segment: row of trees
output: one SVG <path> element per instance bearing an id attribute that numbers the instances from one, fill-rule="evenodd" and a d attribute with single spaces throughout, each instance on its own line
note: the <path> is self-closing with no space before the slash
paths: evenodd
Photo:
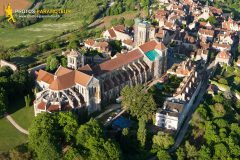
<path id="1" fill-rule="evenodd" d="M 230 97 L 225 94 L 218 94 L 213 97 L 209 95 L 205 96 L 205 101 L 200 105 L 194 114 L 191 124 L 191 136 L 187 139 L 191 139 L 191 141 L 186 141 L 184 145 L 179 148 L 176 153 L 178 159 L 205 159 L 203 160 L 212 159 L 240 159 L 240 143 L 238 139 L 240 138 L 240 128 L 238 122 L 240 117 L 237 113 L 237 109 L 240 103 L 239 101 L 237 102 Z"/>
<path id="2" fill-rule="evenodd" d="M 57 69 L 59 65 L 62 65 L 63 67 L 67 67 L 67 58 L 63 56 L 58 56 L 52 55 L 47 58 L 46 66 L 46 70 L 52 72 L 53 72 Z"/>
<path id="3" fill-rule="evenodd" d="M 142 151 L 143 152 L 149 152 L 156 153 L 160 160 L 161 159 L 171 159 L 171 155 L 166 151 L 173 145 L 174 141 L 172 135 L 166 133 L 160 132 L 159 131 L 157 135 L 152 136 L 148 131 L 146 127 L 149 121 L 152 119 L 156 112 L 157 106 L 153 97 L 152 94 L 148 93 L 145 87 L 141 85 L 138 85 L 134 87 L 125 86 L 121 93 L 122 99 L 122 104 L 125 110 L 128 111 L 131 116 L 136 118 L 138 121 L 138 128 L 136 137 L 138 141 L 139 147 Z M 150 140 L 148 139 L 152 139 L 152 141 Z"/>
<path id="4" fill-rule="evenodd" d="M 30 76 L 27 71 L 23 70 L 20 70 L 13 72 L 11 68 L 7 67 L 3 67 L 1 68 L 0 69 L 0 116 L 3 116 L 4 112 L 7 110 L 8 102 L 10 99 L 13 100 L 17 98 L 22 97 L 27 94 L 30 93 L 34 85 L 34 82 L 33 77 Z"/>
<path id="5" fill-rule="evenodd" d="M 114 2 L 114 5 L 107 9 L 105 14 L 106 16 L 117 15 L 122 13 L 126 11 L 130 11 L 139 10 L 145 8 L 147 8 L 150 4 L 150 0 L 118 0 Z"/>
<path id="6" fill-rule="evenodd" d="M 67 160 L 78 159 L 107 159 L 116 160 L 122 158 L 122 154 L 117 143 L 111 140 L 106 138 L 102 129 L 96 120 L 92 119 L 88 122 L 79 126 L 77 117 L 74 113 L 70 112 L 60 112 L 62 113 L 55 114 L 43 113 L 38 115 L 34 120 L 29 130 L 29 146 L 31 151 L 32 149 L 34 153 L 36 153 L 38 159 L 44 159 L 48 160 L 60 159 L 62 158 Z"/>

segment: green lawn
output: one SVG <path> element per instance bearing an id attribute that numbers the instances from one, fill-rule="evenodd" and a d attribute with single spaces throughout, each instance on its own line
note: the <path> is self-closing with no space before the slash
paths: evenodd
<path id="1" fill-rule="evenodd" d="M 0 119 L 0 151 L 0 152 L 9 151 L 7 150 L 11 149 L 16 146 L 26 142 L 27 140 L 27 136 L 21 133 L 16 129 L 12 126 L 12 124 L 5 118 L 4 118 Z"/>
<path id="2" fill-rule="evenodd" d="M 18 45 L 22 43 L 25 44 L 30 44 L 36 41 L 43 41 L 59 35 L 63 32 L 68 30 L 72 30 L 80 27 L 80 26 L 82 22 L 80 21 L 70 21 L 72 22 L 64 21 L 52 21 L 48 20 L 50 21 L 43 21 L 33 25 L 19 29 L 9 28 L 0 28 L 0 44 L 6 46 L 4 47 L 9 47 Z"/>
<path id="3" fill-rule="evenodd" d="M 12 118 L 22 127 L 25 129 L 28 129 L 31 124 L 32 121 L 34 117 L 34 111 L 33 106 L 29 107 L 25 107 L 25 105 L 24 98 L 16 100 L 14 102 L 10 104 L 8 111 L 9 114 L 11 114 Z"/>

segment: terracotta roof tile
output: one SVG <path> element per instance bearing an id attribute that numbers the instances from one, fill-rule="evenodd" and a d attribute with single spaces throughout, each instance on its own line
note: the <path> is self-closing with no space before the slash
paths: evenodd
<path id="1" fill-rule="evenodd" d="M 152 41 L 150 41 L 143 44 L 138 47 L 145 53 L 152 50 L 157 49 L 162 50 L 166 49 L 165 45 L 161 42 L 158 42 L 154 40 Z"/>
<path id="2" fill-rule="evenodd" d="M 93 46 L 95 44 L 95 40 L 91 39 L 87 39 L 85 42 L 85 44 L 90 45 L 88 46 Z"/>
<path id="3" fill-rule="evenodd" d="M 70 72 L 66 74 L 59 76 L 57 76 L 51 84 L 50 83 L 49 89 L 54 90 L 61 90 L 72 87 L 75 83 L 74 82 L 74 71 Z"/>
<path id="4" fill-rule="evenodd" d="M 200 34 L 202 34 L 210 36 L 214 36 L 214 30 L 209 30 L 200 28 L 199 31 Z"/>
<path id="5" fill-rule="evenodd" d="M 38 104 L 37 108 L 41 110 L 45 110 L 46 103 L 42 101 Z"/>
<path id="6" fill-rule="evenodd" d="M 51 84 L 54 79 L 54 75 L 52 75 L 52 74 L 47 72 L 43 70 L 39 70 L 37 78 L 37 81 L 42 81 L 48 84 Z"/>
<path id="7" fill-rule="evenodd" d="M 59 105 L 51 105 L 49 106 L 48 106 L 47 110 L 51 112 L 58 111 L 59 111 Z"/>
<path id="8" fill-rule="evenodd" d="M 121 54 L 117 56 L 117 58 L 112 59 L 98 65 L 99 66 L 94 67 L 94 72 L 99 75 L 100 74 L 102 74 L 119 68 L 125 65 L 142 57 L 143 57 L 143 55 L 140 51 L 139 49 L 134 49 L 136 50 L 133 50 L 125 54 Z"/>
<path id="9" fill-rule="evenodd" d="M 127 39 L 122 42 L 124 43 L 131 46 L 133 45 L 133 40 L 129 39 Z"/>
<path id="10" fill-rule="evenodd" d="M 124 32 L 125 30 L 125 26 L 123 25 L 119 25 L 112 27 L 113 29 L 120 32 Z"/>
<path id="11" fill-rule="evenodd" d="M 56 76 L 53 82 L 50 84 L 49 89 L 54 90 L 61 90 L 69 88 L 75 85 L 75 83 L 79 84 L 86 87 L 91 79 L 92 79 L 92 77 L 82 72 L 78 71 L 75 70 L 75 71 L 68 72 L 59 76 Z"/>
<path id="12" fill-rule="evenodd" d="M 109 29 L 108 31 L 111 37 L 111 38 L 115 38 L 116 36 L 116 34 L 114 30 L 113 29 Z"/>
<path id="13" fill-rule="evenodd" d="M 226 51 L 221 51 L 223 52 L 219 52 L 217 55 L 218 58 L 227 59 L 228 59 L 232 56 L 231 55 L 230 53 Z"/>
<path id="14" fill-rule="evenodd" d="M 84 67 L 79 68 L 79 72 L 80 71 L 86 74 L 91 75 L 93 74 L 93 71 L 91 67 L 87 64 L 87 65 L 82 66 Z"/>
<path id="15" fill-rule="evenodd" d="M 92 78 L 92 76 L 90 76 L 84 73 L 79 71 L 75 71 L 75 80 L 74 78 L 75 82 L 76 83 L 77 83 L 81 85 L 86 87 Z"/>
<path id="16" fill-rule="evenodd" d="M 70 72 L 71 72 L 73 71 L 64 67 L 60 66 L 55 73 L 56 76 L 61 76 Z"/>

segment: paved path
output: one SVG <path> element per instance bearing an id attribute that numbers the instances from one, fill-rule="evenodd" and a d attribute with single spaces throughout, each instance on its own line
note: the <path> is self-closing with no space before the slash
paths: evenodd
<path id="1" fill-rule="evenodd" d="M 98 119 L 109 113 L 113 111 L 121 108 L 121 105 L 119 104 L 113 104 L 109 106 L 109 109 L 108 109 L 96 117 L 94 118 L 97 119 Z"/>
<path id="2" fill-rule="evenodd" d="M 14 119 L 9 115 L 6 115 L 7 120 L 18 130 L 23 133 L 27 135 L 29 135 L 29 132 L 28 131 L 24 129 L 16 123 Z"/>

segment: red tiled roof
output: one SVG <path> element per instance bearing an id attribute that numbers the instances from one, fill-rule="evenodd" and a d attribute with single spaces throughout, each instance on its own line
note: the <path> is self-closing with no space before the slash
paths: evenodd
<path id="1" fill-rule="evenodd" d="M 54 75 L 52 75 L 52 74 L 47 72 L 43 70 L 39 70 L 37 77 L 37 81 L 42 81 L 48 84 L 52 83 L 52 82 L 54 79 Z"/>
<path id="2" fill-rule="evenodd" d="M 209 30 L 200 28 L 199 31 L 199 33 L 210 36 L 214 36 L 214 31 L 213 30 Z"/>
<path id="3" fill-rule="evenodd" d="M 147 52 L 155 49 L 162 50 L 166 49 L 165 45 L 161 42 L 158 42 L 154 40 L 147 42 L 139 46 L 139 47 L 145 54 Z"/>
<path id="4" fill-rule="evenodd" d="M 63 73 L 58 76 L 56 74 L 56 76 L 52 83 L 50 84 L 49 89 L 54 90 L 61 90 L 72 87 L 76 83 L 86 87 L 91 79 L 92 79 L 92 77 L 82 72 L 74 70 L 75 71 L 71 70 L 73 71 Z M 66 70 L 66 68 L 63 69 Z"/>
<path id="5" fill-rule="evenodd" d="M 227 49 L 229 49 L 230 51 L 231 47 L 231 46 L 227 44 L 213 43 L 213 47 L 219 47 Z"/>
<path id="6" fill-rule="evenodd" d="M 227 59 L 228 59 L 232 56 L 231 55 L 230 53 L 226 51 L 221 51 L 223 52 L 219 52 L 217 55 L 218 58 Z"/>
<path id="7" fill-rule="evenodd" d="M 68 73 L 72 72 L 73 71 L 64 67 L 60 66 L 55 73 L 56 76 L 61 76 Z"/>
<path id="8" fill-rule="evenodd" d="M 49 106 L 48 106 L 47 110 L 51 112 L 55 111 L 59 111 L 59 105 L 51 105 Z"/>
<path id="9" fill-rule="evenodd" d="M 87 39 L 85 42 L 85 44 L 90 45 L 88 46 L 93 46 L 95 44 L 95 40 L 91 39 Z"/>
<path id="10" fill-rule="evenodd" d="M 112 59 L 98 65 L 99 66 L 94 67 L 94 72 L 97 74 L 102 74 L 119 68 L 125 65 L 142 57 L 143 57 L 143 55 L 140 51 L 139 49 L 134 49 L 136 50 L 133 50 L 125 54 L 121 54 L 117 56 L 117 58 Z"/>
<path id="11" fill-rule="evenodd" d="M 114 26 L 113 29 L 120 32 L 124 32 L 125 30 L 125 26 L 123 25 L 116 25 L 118 26 Z"/>
<path id="12" fill-rule="evenodd" d="M 88 65 L 82 66 L 84 67 L 79 68 L 79 72 L 80 71 L 86 74 L 91 75 L 92 75 L 92 71 L 93 72 L 91 67 L 87 64 Z"/>
<path id="13" fill-rule="evenodd" d="M 133 45 L 133 41 L 131 39 L 127 39 L 122 42 L 124 43 L 131 46 Z"/>
<path id="14" fill-rule="evenodd" d="M 38 104 L 37 108 L 41 110 L 45 110 L 46 103 L 42 101 Z"/>
<path id="15" fill-rule="evenodd" d="M 111 37 L 111 38 L 115 38 L 116 36 L 115 31 L 113 29 L 109 29 L 108 31 Z"/>

